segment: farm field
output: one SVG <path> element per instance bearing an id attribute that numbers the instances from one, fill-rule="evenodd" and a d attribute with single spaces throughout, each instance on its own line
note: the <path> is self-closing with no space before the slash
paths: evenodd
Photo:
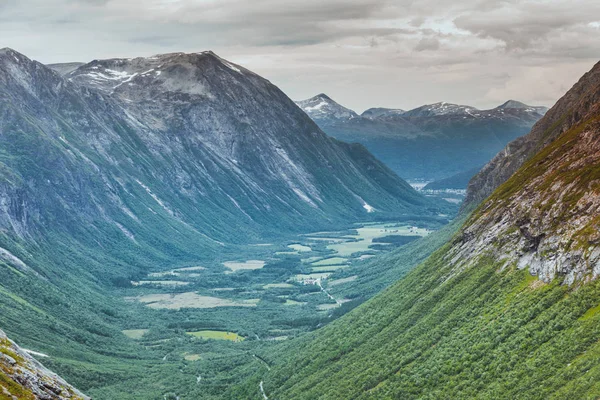
<path id="1" fill-rule="evenodd" d="M 259 260 L 250 260 L 243 262 L 236 262 L 230 261 L 222 263 L 227 268 L 231 270 L 225 273 L 231 273 L 244 270 L 254 270 L 263 268 L 265 264 L 265 261 Z"/>
<path id="2" fill-rule="evenodd" d="M 197 338 L 204 339 L 222 340 L 226 340 L 235 342 L 239 342 L 244 340 L 245 338 L 235 333 L 231 332 L 220 331 L 212 330 L 203 330 L 201 331 L 187 332 L 187 334 Z"/>
<path id="3" fill-rule="evenodd" d="M 132 301 L 137 301 L 146 304 L 148 307 L 158 309 L 169 309 L 178 310 L 184 308 L 206 308 L 229 307 L 255 307 L 258 302 L 258 299 L 245 300 L 241 301 L 235 301 L 227 299 L 207 296 L 203 296 L 193 292 L 185 292 L 187 293 L 169 294 L 152 294 L 126 299 Z"/>

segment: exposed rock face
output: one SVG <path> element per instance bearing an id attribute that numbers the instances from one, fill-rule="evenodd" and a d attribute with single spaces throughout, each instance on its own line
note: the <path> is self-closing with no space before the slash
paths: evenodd
<path id="1" fill-rule="evenodd" d="M 12 399 L 69 400 L 83 400 L 88 398 L 57 375 L 47 369 L 29 354 L 14 343 L 0 329 L 0 398 Z"/>
<path id="2" fill-rule="evenodd" d="M 480 175 L 480 179 L 487 177 L 489 186 L 497 183 L 500 175 L 492 173 L 503 167 L 510 170 L 522 164 L 521 168 L 492 194 L 479 208 L 465 226 L 452 254 L 453 260 L 475 259 L 485 253 L 527 269 L 547 282 L 559 276 L 568 284 L 597 278 L 600 274 L 600 180 L 600 64 L 584 76 L 575 87 L 548 112 L 548 116 L 538 123 L 531 134 L 519 141 L 523 146 L 515 149 L 515 142 L 509 146 L 509 152 L 500 154 Z M 531 159 L 527 154 L 541 148 Z M 486 192 L 482 186 L 477 193 Z M 475 178 L 470 185 L 479 182 Z"/>
<path id="3" fill-rule="evenodd" d="M 517 139 L 510 143 L 487 164 L 470 182 L 464 205 L 466 207 L 472 206 L 482 201 L 490 195 L 498 186 L 504 182 L 521 167 L 524 163 L 541 149 L 580 121 L 584 121 L 597 101 L 597 88 L 600 83 L 600 64 L 597 64 L 594 68 L 583 76 L 564 97 L 559 100 L 545 115 L 542 119 L 535 124 L 529 134 Z"/>

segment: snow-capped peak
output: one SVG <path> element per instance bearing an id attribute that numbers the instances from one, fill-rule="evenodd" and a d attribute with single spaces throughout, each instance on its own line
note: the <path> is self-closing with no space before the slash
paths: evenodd
<path id="1" fill-rule="evenodd" d="M 478 108 L 464 105 L 460 105 L 444 102 L 439 102 L 433 104 L 425 105 L 406 112 L 403 116 L 412 117 L 425 117 L 447 115 L 469 114 L 472 115 L 480 110 L 476 109 Z"/>
<path id="2" fill-rule="evenodd" d="M 352 110 L 342 106 L 323 93 L 306 100 L 296 102 L 296 104 L 306 112 L 313 120 L 321 122 L 332 122 L 343 121 L 358 117 L 358 114 Z"/>
<path id="3" fill-rule="evenodd" d="M 527 112 L 534 112 L 543 115 L 548 111 L 548 108 L 544 106 L 530 106 L 521 102 L 514 100 L 509 100 L 504 103 L 496 108 L 498 110 L 513 109 L 517 109 L 524 110 Z"/>

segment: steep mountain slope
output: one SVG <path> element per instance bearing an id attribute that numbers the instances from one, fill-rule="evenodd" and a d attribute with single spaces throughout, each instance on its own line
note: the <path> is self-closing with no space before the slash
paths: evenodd
<path id="1" fill-rule="evenodd" d="M 457 105 L 443 102 L 424 106 L 408 111 L 373 109 L 358 117 L 340 119 L 329 117 L 325 112 L 315 115 L 310 111 L 306 111 L 325 132 L 334 137 L 347 142 L 363 144 L 376 156 L 403 178 L 409 180 L 438 180 L 485 164 L 510 141 L 529 132 L 532 126 L 545 112 L 545 107 L 530 107 L 514 101 L 509 101 L 498 107 L 490 110 L 479 110 L 473 107 Z"/>
<path id="2" fill-rule="evenodd" d="M 66 81 L 46 67 L 10 50 L 3 50 L 0 56 L 2 75 L 2 133 L 6 182 L 3 195 L 5 208 L 0 218 L 3 227 L 13 229 L 22 237 L 34 226 L 49 226 L 48 215 L 70 227 L 76 219 L 98 219 L 111 223 L 129 239 L 141 217 L 126 202 L 144 200 L 144 208 L 195 230 L 210 244 L 235 240 L 225 228 L 234 224 L 248 233 L 268 226 L 285 230 L 336 220 L 365 216 L 367 203 L 380 212 L 423 212 L 432 204 L 417 194 L 361 147 L 338 143 L 324 135 L 285 95 L 267 81 L 246 70 L 242 70 L 210 53 L 188 55 L 175 54 L 146 59 L 97 61 L 80 67 Z M 118 213 L 124 222 L 114 218 Z"/>
<path id="3" fill-rule="evenodd" d="M 565 98 L 583 107 L 573 110 L 571 128 L 563 132 L 527 162 L 477 209 L 452 241 L 394 286 L 344 317 L 307 338 L 281 345 L 279 358 L 272 353 L 264 355 L 271 364 L 271 371 L 232 391 L 232 395 L 252 394 L 257 380 L 263 380 L 263 388 L 269 397 L 303 399 L 328 398 L 494 398 L 560 399 L 569 398 L 597 398 L 600 394 L 600 305 L 598 219 L 600 205 L 600 87 L 592 85 L 583 90 L 579 84 L 579 100 L 572 90 Z M 565 104 L 563 98 L 539 124 L 545 125 Z"/>
<path id="4" fill-rule="evenodd" d="M 58 376 L 45 368 L 27 352 L 22 349 L 13 342 L 0 329 L 0 399 L 14 400 L 19 399 L 32 399 L 65 400 L 69 399 L 78 400 L 89 399 Z"/>
<path id="5" fill-rule="evenodd" d="M 587 73 L 545 114 L 545 118 L 536 123 L 529 134 L 510 143 L 489 162 L 472 180 L 469 185 L 467 196 L 465 200 L 465 207 L 473 206 L 488 197 L 494 189 L 504 182 L 522 166 L 524 162 L 530 158 L 546 145 L 571 128 L 585 119 L 586 115 L 592 111 L 597 99 L 597 93 L 596 89 L 600 83 L 600 66 L 597 65 Z"/>

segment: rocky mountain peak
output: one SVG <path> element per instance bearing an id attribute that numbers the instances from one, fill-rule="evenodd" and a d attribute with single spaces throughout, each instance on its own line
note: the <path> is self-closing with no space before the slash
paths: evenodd
<path id="1" fill-rule="evenodd" d="M 509 100 L 504 103 L 496 108 L 497 110 L 516 109 L 520 110 L 524 110 L 528 112 L 535 112 L 543 116 L 548 110 L 548 108 L 543 106 L 530 106 L 524 103 L 514 100 Z"/>
<path id="2" fill-rule="evenodd" d="M 378 107 L 370 108 L 363 112 L 360 116 L 368 119 L 372 119 L 392 117 L 399 116 L 405 113 L 407 111 L 400 109 L 394 109 Z"/>
<path id="3" fill-rule="evenodd" d="M 439 102 L 432 104 L 424 105 L 404 113 L 403 116 L 408 117 L 426 117 L 450 115 L 467 114 L 471 114 L 478 111 L 475 107 L 460 105 L 444 102 Z"/>
<path id="4" fill-rule="evenodd" d="M 309 99 L 296 102 L 297 105 L 301 108 L 316 122 L 329 123 L 333 123 L 345 121 L 359 117 L 357 113 L 339 104 L 326 95 L 322 93 Z"/>
<path id="5" fill-rule="evenodd" d="M 147 100 L 148 96 L 154 97 L 157 92 L 184 93 L 188 95 L 212 96 L 207 84 L 213 83 L 217 74 L 221 80 L 226 76 L 233 82 L 250 76 L 258 78 L 249 71 L 218 56 L 212 51 L 198 53 L 171 53 L 130 59 L 122 58 L 102 60 L 95 60 L 79 67 L 66 75 L 68 79 L 76 83 L 97 89 L 109 94 L 115 94 L 123 96 L 129 100 L 134 101 Z"/>

